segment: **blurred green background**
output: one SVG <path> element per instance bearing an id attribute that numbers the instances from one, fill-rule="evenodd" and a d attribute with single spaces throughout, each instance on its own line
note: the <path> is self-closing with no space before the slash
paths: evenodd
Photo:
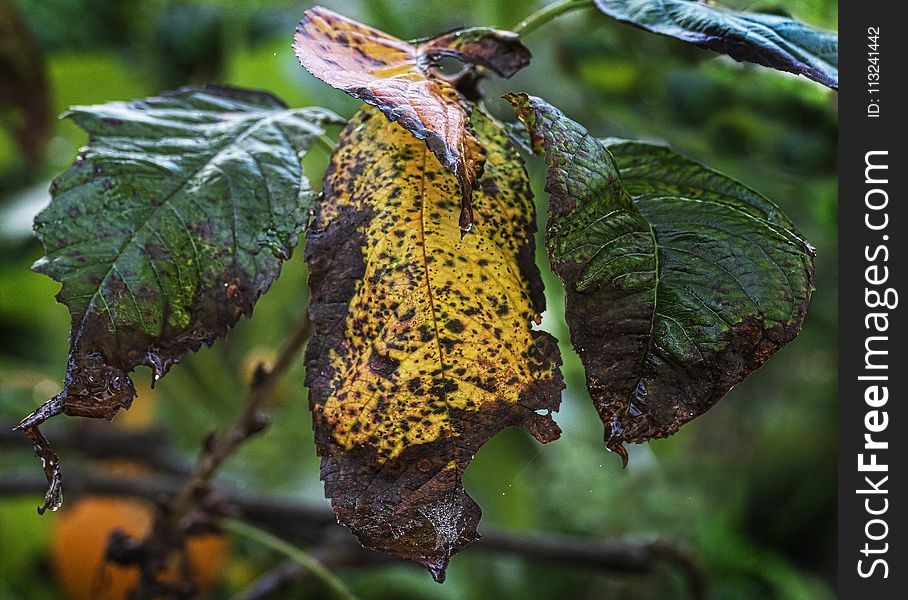
<path id="1" fill-rule="evenodd" d="M 535 57 L 531 66 L 511 80 L 485 81 L 486 108 L 501 119 L 513 119 L 499 97 L 507 90 L 524 91 L 544 97 L 598 135 L 658 140 L 754 186 L 783 207 L 817 249 L 817 288 L 802 335 L 709 412 L 669 439 L 631 448 L 628 470 L 604 449 L 602 426 L 587 395 L 581 367 L 567 340 L 560 286 L 539 254 L 549 297 L 543 325 L 561 340 L 568 386 L 558 421 L 564 432 L 560 441 L 542 447 L 520 430 L 508 429 L 485 446 L 467 472 L 467 489 L 483 508 L 483 526 L 518 532 L 558 532 L 607 539 L 672 539 L 690 547 L 707 570 L 715 599 L 822 599 L 834 597 L 836 444 L 836 94 L 810 81 L 749 65 L 621 25 L 589 10 L 560 18 L 525 38 Z M 48 201 L 48 181 L 71 163 L 86 136 L 68 121 L 50 121 L 46 146 L 29 156 L 14 133 L 24 124 L 40 138 L 42 76 L 49 94 L 48 114 L 61 114 L 68 106 L 138 98 L 190 83 L 223 82 L 271 90 L 293 106 L 322 105 L 349 117 L 357 102 L 301 70 L 289 46 L 296 22 L 309 4 L 273 0 L 227 1 L 195 0 L 0 0 L 0 19 L 22 19 L 13 29 L 0 27 L 0 426 L 7 429 L 61 388 L 68 343 L 68 314 L 54 299 L 58 284 L 28 268 L 43 252 L 31 235 L 32 216 Z M 132 412 L 145 410 L 136 419 L 165 427 L 188 459 L 194 456 L 205 433 L 224 422 L 242 399 L 244 379 L 257 360 L 269 357 L 307 304 L 306 271 L 299 250 L 271 291 L 222 343 L 186 358 L 153 392 L 144 391 Z M 339 574 L 364 598 L 683 598 L 681 575 L 667 567 L 647 576 L 625 576 L 479 553 L 469 548 L 453 558 L 446 583 L 439 587 L 422 569 L 401 565 L 340 570 Z M 247 444 L 223 472 L 222 477 L 248 490 L 264 490 L 323 503 L 301 365 L 296 365 L 270 407 L 275 424 Z M 67 509 L 37 517 L 38 496 L 0 498 L 0 598 L 63 598 L 49 553 Z M 543 4 L 535 0 L 439 0 L 323 1 L 325 6 L 409 40 L 464 25 L 512 26 Z M 279 557 L 250 543 L 236 541 L 212 597 L 227 598 L 278 562 Z M 784 2 L 786 12 L 817 27 L 836 29 L 838 5 L 832 0 Z M 40 471 L 24 437 L 18 446 L 0 446 L 0 478 Z M 541 213 L 545 207 L 541 165 L 533 158 L 529 166 Z M 328 156 L 316 149 L 306 163 L 312 180 L 319 180 Z M 779 11 L 779 3 L 724 0 L 726 7 Z M 290 597 L 320 597 L 321 587 L 308 582 Z M 23 93 L 31 112 L 14 109 L 9 102 Z M 23 40 L 10 31 L 29 31 L 34 47 Z M 148 371 L 142 368 L 136 379 L 147 387 Z M 82 459 L 64 454 L 64 468 Z"/>

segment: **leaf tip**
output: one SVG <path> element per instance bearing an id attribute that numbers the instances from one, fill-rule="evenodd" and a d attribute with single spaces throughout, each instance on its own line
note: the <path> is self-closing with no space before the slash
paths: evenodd
<path id="1" fill-rule="evenodd" d="M 533 99 L 527 94 L 523 92 L 509 92 L 502 97 L 512 105 L 516 115 L 525 128 L 530 141 L 530 148 L 533 153 L 539 155 L 544 155 L 543 141 L 541 136 L 537 133 L 536 123 L 537 119 L 535 110 L 533 106 Z"/>
<path id="2" fill-rule="evenodd" d="M 463 199 L 458 224 L 460 232 L 460 236 L 461 240 L 469 233 L 472 231 L 474 222 L 470 196 L 465 195 Z"/>
<path id="3" fill-rule="evenodd" d="M 449 560 L 446 556 L 445 558 L 439 558 L 432 560 L 427 560 L 422 563 L 423 565 L 429 572 L 435 582 L 440 584 L 444 583 L 446 576 L 446 570 Z"/>
<path id="4" fill-rule="evenodd" d="M 629 456 L 627 451 L 622 442 L 607 442 L 606 446 L 609 451 L 615 453 L 619 455 L 622 461 L 622 469 L 626 469 L 628 465 L 629 461 Z"/>
<path id="5" fill-rule="evenodd" d="M 49 400 L 21 421 L 14 429 L 23 432 L 32 444 L 36 456 L 42 460 L 42 467 L 48 483 L 43 504 L 37 507 L 38 514 L 42 515 L 48 510 L 55 511 L 59 509 L 63 502 L 62 481 L 62 473 L 58 456 L 53 450 L 49 442 L 37 426 L 50 418 L 63 413 L 63 402 L 60 394 Z"/>
<path id="6" fill-rule="evenodd" d="M 523 92 L 508 92 L 501 97 L 511 104 L 517 112 L 522 106 L 527 106 L 529 102 L 529 98 L 527 94 Z"/>

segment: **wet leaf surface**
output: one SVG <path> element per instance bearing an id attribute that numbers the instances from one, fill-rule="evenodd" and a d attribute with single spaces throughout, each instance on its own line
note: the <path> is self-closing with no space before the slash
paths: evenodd
<path id="1" fill-rule="evenodd" d="M 138 365 L 148 365 L 158 380 L 182 355 L 222 336 L 243 315 L 249 315 L 257 299 L 278 276 L 282 262 L 289 257 L 304 226 L 312 195 L 299 160 L 327 124 L 340 119 L 321 109 L 288 109 L 270 94 L 225 87 L 191 88 L 145 100 L 73 108 L 66 116 L 90 134 L 90 140 L 73 165 L 51 185 L 52 202 L 35 220 L 35 231 L 47 253 L 33 268 L 64 284 L 57 299 L 69 307 L 73 323 L 64 391 L 22 423 L 26 429 L 57 413 L 111 419 L 119 408 L 128 408 L 136 392 L 128 374 Z"/>
<path id="2" fill-rule="evenodd" d="M 529 63 L 530 53 L 513 33 L 485 28 L 474 28 L 452 31 L 430 39 L 409 43 L 320 7 L 315 7 L 306 11 L 298 27 L 293 46 L 302 66 L 319 79 L 381 110 L 385 115 L 425 142 L 442 164 L 453 171 L 459 181 L 462 199 L 460 225 L 462 231 L 469 231 L 473 220 L 469 205 L 472 190 L 481 175 L 485 159 L 483 150 L 470 123 L 471 105 L 456 88 L 453 81 L 441 75 L 435 68 L 436 58 L 452 56 L 470 65 L 482 65 L 505 77 L 511 76 Z"/>
<path id="3" fill-rule="evenodd" d="M 565 283 L 566 315 L 574 346 L 584 363 L 591 396 L 606 427 L 606 444 L 627 459 L 622 444 L 668 436 L 710 407 L 799 333 L 813 286 L 813 251 L 778 208 L 763 196 L 731 179 L 660 146 L 630 142 L 605 144 L 541 99 L 514 94 L 507 96 L 532 135 L 536 151 L 545 153 L 548 170 L 546 189 L 551 195 L 546 241 L 552 267 Z"/>
<path id="4" fill-rule="evenodd" d="M 462 474 L 478 449 L 500 429 L 519 424 L 545 443 L 560 434 L 549 413 L 559 407 L 562 385 L 556 341 L 549 334 L 532 329 L 544 302 L 541 280 L 534 259 L 535 216 L 526 171 L 502 129 L 477 110 L 472 113 L 475 131 L 488 152 L 487 168 L 474 193 L 477 232 L 461 239 L 457 218 L 457 181 L 419 140 L 372 108 L 366 106 L 347 124 L 325 178 L 325 197 L 317 205 L 307 244 L 311 294 L 310 316 L 317 330 L 306 351 L 307 376 L 322 477 L 338 518 L 353 530 L 364 545 L 423 563 L 440 582 L 451 554 L 476 538 L 480 509 L 463 489 Z"/>
<path id="5" fill-rule="evenodd" d="M 790 18 L 769 14 L 738 12 L 692 0 L 595 0 L 596 6 L 604 13 L 616 19 L 652 32 L 676 38 L 729 56 L 739 61 L 745 61 L 804 76 L 834 89 L 838 89 L 838 37 L 836 33 L 818 30 Z"/>

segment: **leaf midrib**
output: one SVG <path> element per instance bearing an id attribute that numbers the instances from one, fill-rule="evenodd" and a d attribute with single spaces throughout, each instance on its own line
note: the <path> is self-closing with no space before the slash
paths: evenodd
<path id="1" fill-rule="evenodd" d="M 422 145 L 423 161 L 421 170 L 419 198 L 420 204 L 420 225 L 422 264 L 424 270 L 427 293 L 433 323 L 434 337 L 437 349 L 442 380 L 446 379 L 445 363 L 440 340 L 440 333 L 436 315 L 434 294 L 433 294 L 426 251 L 425 213 L 426 195 L 426 169 L 429 151 L 427 147 Z M 446 413 L 446 422 L 453 439 L 454 429 L 450 411 L 450 405 L 447 398 L 444 381 L 440 387 Z M 456 482 L 459 482 L 459 473 L 456 477 Z"/>

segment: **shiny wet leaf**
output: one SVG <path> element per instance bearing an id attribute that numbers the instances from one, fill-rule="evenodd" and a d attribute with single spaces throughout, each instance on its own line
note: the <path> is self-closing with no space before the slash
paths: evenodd
<path id="1" fill-rule="evenodd" d="M 532 136 L 536 151 L 545 154 L 548 171 L 546 189 L 551 195 L 546 245 L 553 268 L 565 283 L 566 315 L 575 348 L 585 365 L 588 389 L 606 428 L 606 443 L 626 459 L 623 442 L 636 443 L 673 434 L 685 423 L 703 413 L 800 332 L 813 286 L 813 251 L 778 207 L 754 190 L 659 145 L 617 141 L 607 145 L 539 98 L 510 94 L 509 99 Z"/>

